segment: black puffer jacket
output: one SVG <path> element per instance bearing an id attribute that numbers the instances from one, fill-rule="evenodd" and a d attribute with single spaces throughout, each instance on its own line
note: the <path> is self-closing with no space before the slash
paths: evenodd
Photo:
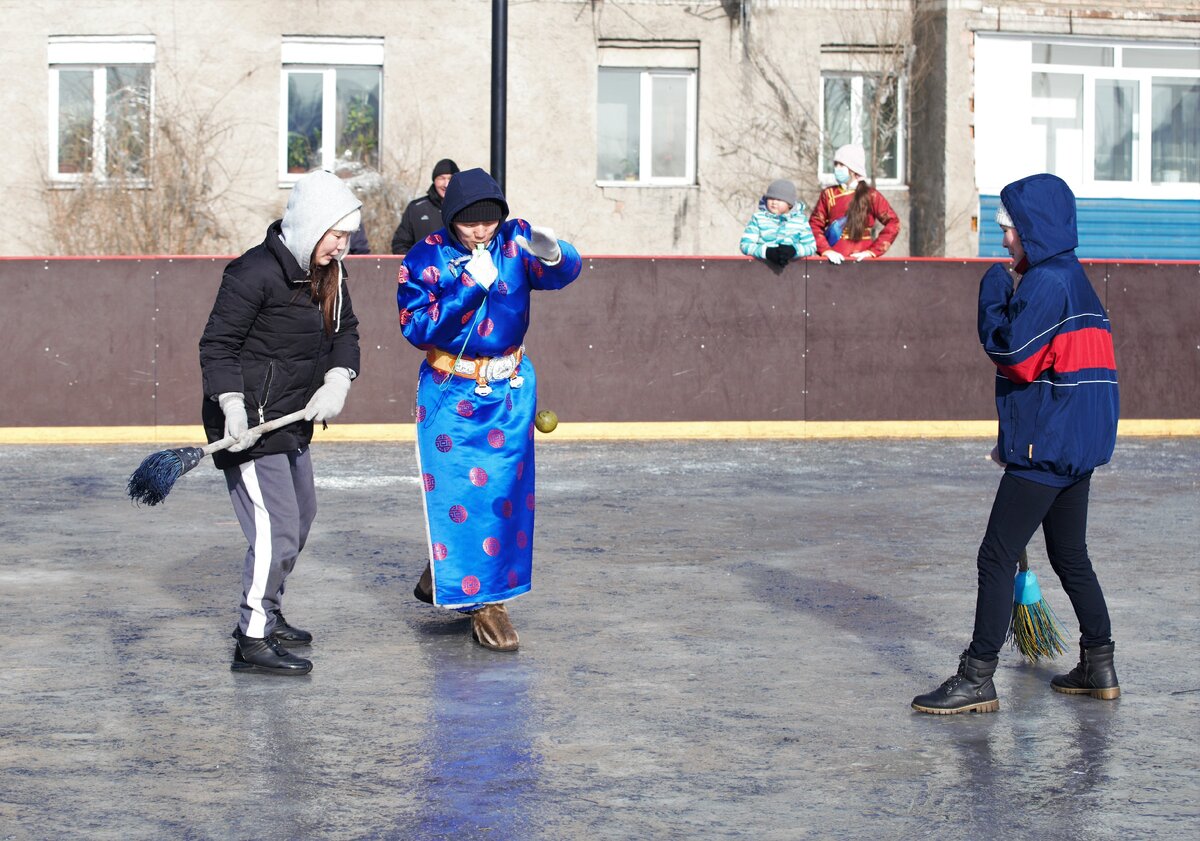
<path id="1" fill-rule="evenodd" d="M 215 398 L 226 392 L 243 392 L 250 427 L 304 408 L 330 368 L 345 367 L 358 374 L 360 362 L 357 324 L 347 287 L 342 283 L 340 311 L 332 337 L 325 333 L 320 309 L 311 297 L 308 278 L 281 238 L 281 222 L 276 220 L 269 228 L 264 242 L 229 263 L 199 345 L 204 394 L 202 418 L 209 442 L 223 438 L 225 416 Z M 239 453 L 219 452 L 213 455 L 215 467 L 222 469 L 265 455 L 301 449 L 311 442 L 313 423 L 301 420 L 262 437 L 251 449 Z"/>

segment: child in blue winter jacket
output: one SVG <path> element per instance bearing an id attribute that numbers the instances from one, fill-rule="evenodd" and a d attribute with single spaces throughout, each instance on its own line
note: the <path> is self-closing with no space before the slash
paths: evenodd
<path id="1" fill-rule="evenodd" d="M 780 179 L 772 182 L 759 202 L 759 208 L 753 215 L 746 227 L 740 242 L 740 250 L 748 256 L 760 259 L 779 268 L 786 266 L 791 260 L 816 254 L 816 246 L 803 203 L 798 200 L 795 185 L 789 180 Z"/>
<path id="2" fill-rule="evenodd" d="M 925 713 L 994 712 L 1000 707 L 992 677 L 1012 614 L 1017 557 L 1040 525 L 1050 563 L 1070 599 L 1080 627 L 1080 661 L 1071 672 L 1051 678 L 1054 691 L 1109 700 L 1119 697 L 1109 610 L 1088 553 L 1086 530 L 1090 480 L 1093 469 L 1108 462 L 1114 450 L 1119 412 L 1117 372 L 1109 317 L 1074 252 L 1078 245 L 1075 197 L 1063 179 L 1044 172 L 1004 186 L 997 217 L 1017 280 L 1000 264 L 991 265 L 980 282 L 977 329 L 984 349 L 994 365 L 999 431 L 992 458 L 1005 466 L 976 562 L 978 583 L 974 630 L 969 647 L 961 654 L 958 672 L 934 691 L 915 697 L 912 708 Z"/>

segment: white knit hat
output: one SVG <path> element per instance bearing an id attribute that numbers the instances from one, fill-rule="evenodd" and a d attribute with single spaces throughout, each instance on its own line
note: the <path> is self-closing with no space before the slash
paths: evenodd
<path id="1" fill-rule="evenodd" d="M 361 222 L 361 210 L 357 208 L 343 217 L 331 226 L 331 230 L 342 232 L 353 232 L 359 229 Z"/>
<path id="2" fill-rule="evenodd" d="M 835 151 L 833 161 L 842 163 L 851 171 L 864 178 L 867 176 L 865 152 L 861 144 L 853 143 L 841 146 Z"/>
<path id="3" fill-rule="evenodd" d="M 995 220 L 999 226 L 1010 228 L 1015 228 L 1015 226 L 1010 215 L 1002 202 L 997 207 L 995 218 Z"/>

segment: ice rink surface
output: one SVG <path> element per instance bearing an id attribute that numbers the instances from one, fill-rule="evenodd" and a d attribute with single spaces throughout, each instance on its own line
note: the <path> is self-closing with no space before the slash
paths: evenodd
<path id="1" fill-rule="evenodd" d="M 1200 832 L 1200 560 L 1200 438 L 1120 439 L 1113 462 L 1094 475 L 1088 544 L 1112 613 L 1122 697 L 1115 703 L 1051 693 L 1048 678 L 1074 665 L 1074 653 L 1033 667 L 1006 649 L 996 676 L 1002 710 L 992 715 L 924 716 L 908 703 L 953 673 L 970 634 L 974 604 L 974 559 L 999 477 L 983 440 L 569 443 L 539 436 L 534 591 L 509 605 L 523 644 L 515 656 L 488 652 L 470 642 L 468 621 L 415 601 L 410 594 L 427 552 L 412 444 L 316 444 L 319 518 L 287 588 L 286 617 L 316 635 L 311 676 L 287 678 L 229 671 L 245 547 L 219 473 L 207 462 L 181 479 L 162 506 L 135 508 L 123 494 L 128 475 L 154 446 L 0 446 L 0 839 L 824 839 L 829 838 L 1192 839 Z M 1029 558 L 1071 639 L 1077 634 L 1071 607 L 1048 566 L 1039 533 Z"/>

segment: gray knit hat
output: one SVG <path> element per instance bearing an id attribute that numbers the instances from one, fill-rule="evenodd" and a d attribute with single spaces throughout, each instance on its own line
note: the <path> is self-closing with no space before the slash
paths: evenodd
<path id="1" fill-rule="evenodd" d="M 796 205 L 798 199 L 796 187 L 792 181 L 784 179 L 772 181 L 763 197 L 767 199 L 775 199 L 786 202 L 790 207 Z"/>

